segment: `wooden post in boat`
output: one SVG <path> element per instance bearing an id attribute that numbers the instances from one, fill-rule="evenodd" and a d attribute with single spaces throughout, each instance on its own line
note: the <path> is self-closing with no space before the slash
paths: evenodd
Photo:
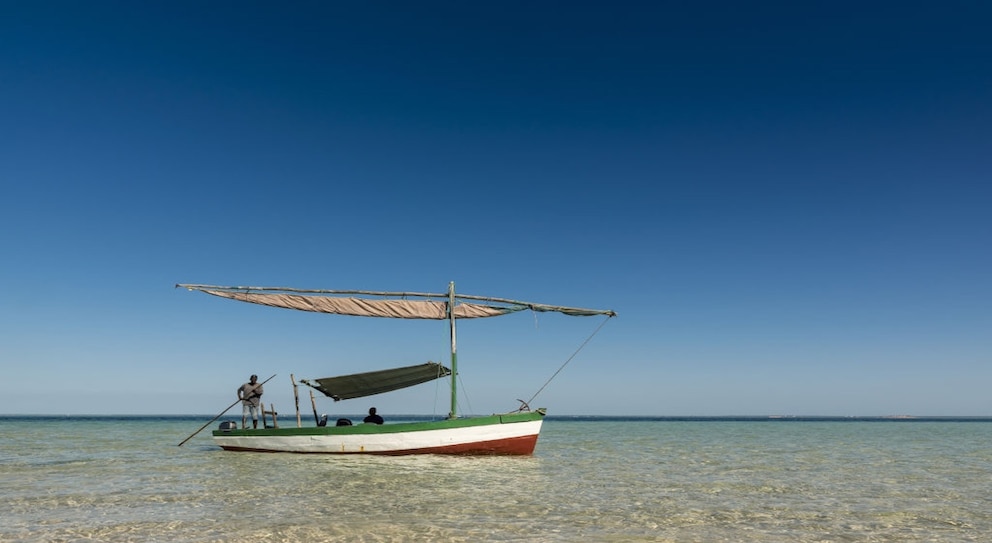
<path id="1" fill-rule="evenodd" d="M 266 415 L 271 415 L 273 420 L 273 427 L 278 429 L 277 413 L 273 404 L 270 403 L 269 410 L 265 409 L 264 403 L 260 405 L 262 413 L 263 428 L 267 428 L 267 422 Z"/>
<path id="2" fill-rule="evenodd" d="M 263 429 L 267 427 L 266 411 L 265 408 L 264 403 L 260 402 L 259 407 L 260 412 L 261 410 L 261 416 L 263 425 Z"/>
<path id="3" fill-rule="evenodd" d="M 297 427 L 301 427 L 301 420 L 299 404 L 298 391 L 298 387 L 295 381 L 295 378 L 293 374 L 291 374 L 291 380 L 293 387 L 296 413 Z"/>
<path id="4" fill-rule="evenodd" d="M 313 412 L 315 419 L 315 424 L 319 424 L 319 420 L 315 403 L 315 399 L 314 395 L 313 390 L 310 390 L 310 397 L 312 405 Z"/>

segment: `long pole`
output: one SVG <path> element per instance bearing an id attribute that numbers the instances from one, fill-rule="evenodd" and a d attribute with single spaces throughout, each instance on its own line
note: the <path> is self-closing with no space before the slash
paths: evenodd
<path id="1" fill-rule="evenodd" d="M 206 423 L 196 431 L 178 444 L 179 448 L 189 440 L 200 432 L 210 424 L 225 414 L 229 410 L 235 406 L 235 405 L 243 400 L 239 399 L 233 403 L 216 416 Z M 263 385 L 276 376 L 276 374 L 274 374 L 260 384 L 264 384 Z"/>

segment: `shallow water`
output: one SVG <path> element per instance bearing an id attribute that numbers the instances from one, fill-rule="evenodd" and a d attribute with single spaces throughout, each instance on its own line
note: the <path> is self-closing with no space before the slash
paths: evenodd
<path id="1" fill-rule="evenodd" d="M 207 429 L 180 448 L 176 446 L 208 418 L 54 419 L 0 418 L 0 484 L 4 505 L 0 529 L 0 541 L 260 541 L 661 541 L 684 542 L 755 541 L 807 542 L 844 541 L 986 541 L 992 532 L 992 422 L 694 421 L 547 420 L 534 457 L 347 457 L 223 452 L 213 445 Z"/>

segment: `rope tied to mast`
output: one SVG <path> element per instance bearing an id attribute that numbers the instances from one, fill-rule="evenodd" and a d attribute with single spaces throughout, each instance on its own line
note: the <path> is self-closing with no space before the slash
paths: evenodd
<path id="1" fill-rule="evenodd" d="M 565 367 L 589 342 L 601 329 L 606 323 L 610 320 L 611 316 L 607 316 L 595 330 L 590 335 L 554 373 L 527 402 L 522 402 L 529 407 L 529 406 L 534 400 L 551 382 Z"/>

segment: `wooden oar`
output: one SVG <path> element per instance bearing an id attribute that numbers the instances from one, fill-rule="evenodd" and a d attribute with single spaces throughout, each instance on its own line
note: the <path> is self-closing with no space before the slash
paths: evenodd
<path id="1" fill-rule="evenodd" d="M 243 400 L 239 399 L 233 403 L 212 419 L 206 423 L 196 431 L 181 442 L 176 446 L 180 447 L 196 435 L 213 422 L 225 414 L 229 410 Z M 272 376 L 261 383 L 263 385 L 276 376 L 276 373 Z"/>

